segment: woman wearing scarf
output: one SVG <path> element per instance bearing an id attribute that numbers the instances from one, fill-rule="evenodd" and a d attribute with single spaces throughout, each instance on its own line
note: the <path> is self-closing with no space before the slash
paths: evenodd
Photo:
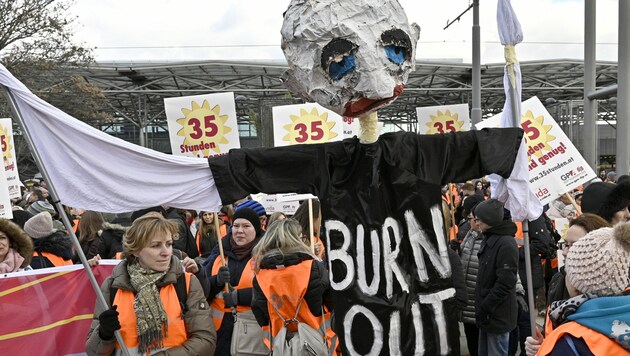
<path id="1" fill-rule="evenodd" d="M 104 310 L 100 304 L 96 304 L 93 321 L 88 336 L 86 351 L 88 355 L 99 355 L 122 354 L 114 336 L 114 332 L 119 329 L 126 346 L 132 355 L 154 354 L 167 355 L 211 355 L 214 350 L 216 338 L 208 303 L 205 299 L 200 283 L 194 275 L 184 272 L 180 260 L 172 255 L 173 236 L 178 230 L 178 226 L 158 213 L 150 213 L 136 219 L 124 237 L 124 250 L 127 257 L 114 270 L 111 276 L 107 278 L 101 287 L 105 299 L 113 305 L 110 309 Z M 187 295 L 183 308 L 175 286 L 180 278 L 184 278 Z"/>
<path id="2" fill-rule="evenodd" d="M 16 224 L 6 219 L 0 219 L 0 274 L 16 272 L 26 269 L 30 269 L 29 264 L 32 258 L 33 252 L 33 243 L 30 237 Z"/>
<path id="3" fill-rule="evenodd" d="M 260 239 L 262 234 L 261 226 L 258 214 L 252 208 L 237 208 L 234 214 L 231 232 L 221 240 L 225 257 L 225 266 L 218 252 L 218 247 L 209 258 L 206 266 L 209 276 L 210 292 L 208 298 L 211 304 L 215 327 L 217 331 L 217 345 L 215 356 L 230 355 L 230 350 L 234 328 L 234 322 L 233 311 L 240 313 L 251 313 L 253 271 L 251 262 L 252 251 Z M 228 291 L 226 291 L 226 284 L 229 284 Z"/>
<path id="4" fill-rule="evenodd" d="M 630 295 L 623 295 L 629 284 L 628 273 L 630 266 L 630 221 L 616 225 L 613 229 L 607 227 L 594 230 L 578 240 L 569 250 L 565 261 L 566 287 L 571 298 L 563 301 L 552 302 L 549 317 L 553 325 L 553 331 L 543 338 L 540 334 L 537 339 L 528 336 L 525 347 L 528 355 L 578 355 L 582 356 L 593 355 L 630 355 L 629 327 L 630 323 Z"/>

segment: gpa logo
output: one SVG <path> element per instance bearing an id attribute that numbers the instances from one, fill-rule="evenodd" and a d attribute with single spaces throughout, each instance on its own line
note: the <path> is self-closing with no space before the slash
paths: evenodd
<path id="1" fill-rule="evenodd" d="M 565 181 L 571 178 L 584 171 L 584 170 L 583 166 L 578 166 L 575 170 L 571 170 L 568 172 L 560 176 L 560 177 L 562 181 Z"/>

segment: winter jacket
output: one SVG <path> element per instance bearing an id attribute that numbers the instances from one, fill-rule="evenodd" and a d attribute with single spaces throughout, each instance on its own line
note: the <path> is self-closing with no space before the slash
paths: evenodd
<path id="1" fill-rule="evenodd" d="M 216 343 L 216 333 L 212 324 L 209 306 L 205 299 L 199 281 L 191 275 L 189 290 L 186 302 L 188 308 L 183 317 L 186 328 L 188 339 L 182 346 L 171 348 L 160 353 L 160 355 L 211 355 L 214 351 Z M 98 316 L 104 311 L 103 307 L 97 302 L 95 307 L 94 316 L 88 335 L 88 339 L 86 343 L 86 354 L 91 355 L 110 355 L 114 353 L 117 339 L 105 340 L 100 339 L 98 330 L 99 326 Z M 101 287 L 105 300 L 110 304 L 110 287 L 136 292 L 131 284 L 129 275 L 127 271 L 127 261 L 123 260 L 114 270 L 111 276 L 104 281 Z M 167 285 L 176 283 L 183 270 L 180 260 L 174 256 L 171 259 L 171 264 L 165 276 L 157 282 L 158 289 Z"/>
<path id="2" fill-rule="evenodd" d="M 546 337 L 537 354 L 545 356 L 550 355 L 554 356 L 575 355 L 574 347 L 579 355 L 630 355 L 630 342 L 628 338 L 628 320 L 630 320 L 630 296 L 612 296 L 591 299 L 579 306 L 575 312 L 566 316 L 566 322 L 557 327 Z"/>
<path id="3" fill-rule="evenodd" d="M 102 232 L 96 243 L 96 253 L 99 254 L 102 259 L 116 259 L 116 254 L 123 251 L 123 244 L 122 239 L 128 228 L 121 225 L 108 223 L 106 221 L 103 225 Z"/>
<path id="4" fill-rule="evenodd" d="M 23 230 L 19 225 L 10 220 L 4 219 L 0 219 L 0 231 L 4 232 L 8 236 L 10 243 L 10 247 L 14 249 L 18 254 L 24 258 L 23 263 L 19 266 L 21 270 L 30 266 L 29 265 L 33 256 L 33 241 Z"/>
<path id="5" fill-rule="evenodd" d="M 493 227 L 483 233 L 484 238 L 479 251 L 479 269 L 477 278 L 475 314 L 476 325 L 482 330 L 488 333 L 503 333 L 511 331 L 516 327 L 517 315 L 516 288 L 518 264 L 518 248 L 514 236 L 517 230 L 515 224 L 510 221 L 504 221 L 498 225 Z"/>
<path id="6" fill-rule="evenodd" d="M 167 211 L 166 218 L 174 220 L 178 224 L 179 232 L 179 238 L 173 240 L 173 247 L 187 254 L 187 256 L 193 259 L 199 256 L 199 253 L 197 248 L 195 239 L 186 222 L 184 217 L 180 213 L 178 209 L 172 208 Z"/>
<path id="7" fill-rule="evenodd" d="M 533 220 L 529 223 L 530 255 L 532 271 L 532 275 L 533 289 L 534 293 L 540 288 L 544 286 L 544 279 L 543 268 L 541 258 L 546 259 L 552 256 L 556 252 L 555 244 L 553 244 L 551 235 L 547 229 L 544 217 L 542 214 L 538 219 Z M 519 246 L 519 273 L 520 279 L 524 287 L 527 291 L 527 284 L 525 260 L 525 255 L 523 247 Z"/>
<path id="8" fill-rule="evenodd" d="M 231 236 L 230 232 L 221 241 L 228 268 L 230 272 L 230 285 L 234 286 L 238 285 L 245 267 L 247 263 L 250 263 L 251 255 L 246 256 L 242 259 L 238 260 L 232 251 L 230 242 Z M 215 352 L 215 356 L 226 355 L 230 355 L 230 347 L 232 334 L 234 326 L 234 319 L 231 313 L 224 313 L 223 319 L 219 330 L 217 330 L 217 347 Z M 219 258 L 219 249 L 217 244 L 204 266 L 210 286 L 210 290 L 208 296 L 208 302 L 211 302 L 218 294 L 224 292 L 225 285 L 218 285 L 216 281 L 216 275 L 212 275 L 212 269 L 216 259 Z M 238 305 L 251 307 L 252 301 L 252 288 L 238 289 Z M 260 241 L 260 235 L 255 240 Z"/>
<path id="9" fill-rule="evenodd" d="M 452 273 L 451 273 L 453 282 L 456 292 L 456 305 L 460 315 L 468 303 L 468 297 L 462 264 L 458 254 L 452 249 L 448 248 L 447 250 Z"/>
<path id="10" fill-rule="evenodd" d="M 322 313 L 322 308 L 325 302 L 328 310 L 332 310 L 332 305 L 329 295 L 329 284 L 328 272 L 322 262 L 314 261 L 310 270 L 308 286 L 304 295 L 304 301 L 313 315 L 321 317 Z M 268 307 L 268 301 L 261 288 L 256 278 L 254 278 L 253 283 L 252 310 L 260 326 L 268 326 L 270 318 Z M 281 255 L 277 254 L 264 257 L 261 263 L 261 269 L 275 270 L 280 266 L 289 267 L 313 258 L 307 254 L 297 253 L 293 254 Z M 285 286 L 289 288 L 292 286 Z"/>
<path id="11" fill-rule="evenodd" d="M 56 267 L 45 257 L 38 254 L 46 252 L 60 257 L 64 260 L 71 261 L 73 256 L 72 243 L 69 237 L 62 231 L 56 231 L 52 234 L 43 238 L 33 239 L 34 249 L 34 254 L 30 265 L 34 269 Z"/>
<path id="12" fill-rule="evenodd" d="M 467 304 L 462 313 L 461 318 L 462 322 L 471 324 L 475 324 L 475 290 L 477 282 L 477 278 L 479 267 L 478 253 L 483 240 L 483 236 L 471 230 L 470 230 L 464 239 L 461 245 L 461 260 L 463 271 L 465 284 L 467 292 Z"/>

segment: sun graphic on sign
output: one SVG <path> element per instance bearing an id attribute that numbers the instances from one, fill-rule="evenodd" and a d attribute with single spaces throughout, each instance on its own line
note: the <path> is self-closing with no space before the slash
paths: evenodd
<path id="1" fill-rule="evenodd" d="M 185 117 L 175 120 L 183 127 L 177 133 L 178 136 L 184 137 L 183 145 L 187 146 L 187 151 L 199 156 L 200 151 L 204 157 L 210 156 L 210 150 L 218 154 L 221 153 L 219 145 L 229 143 L 225 135 L 233 130 L 226 125 L 229 115 L 221 115 L 221 108 L 216 104 L 212 109 L 206 99 L 203 103 L 200 107 L 194 100 L 191 105 L 192 109 L 182 108 L 181 110 Z"/>
<path id="2" fill-rule="evenodd" d="M 11 136 L 8 133 L 9 129 L 4 127 L 0 124 L 0 142 L 2 150 L 4 161 L 5 162 L 9 161 L 12 157 L 11 152 L 12 148 L 13 148 L 11 140 Z"/>
<path id="3" fill-rule="evenodd" d="M 521 124 L 526 138 L 527 144 L 528 155 L 530 159 L 532 154 L 538 157 L 542 156 L 544 151 L 551 151 L 552 147 L 548 144 L 556 139 L 556 137 L 548 133 L 552 130 L 553 125 L 545 125 L 543 115 L 535 117 L 530 109 L 526 114 L 522 118 Z"/>
<path id="4" fill-rule="evenodd" d="M 451 114 L 450 110 L 447 110 L 443 113 L 438 109 L 436 115 L 430 115 L 430 120 L 432 121 L 426 123 L 426 126 L 430 129 L 425 133 L 430 134 L 438 134 L 460 131 L 463 125 L 464 125 L 464 121 L 458 120 L 458 113 Z"/>
<path id="5" fill-rule="evenodd" d="M 308 143 L 321 143 L 328 142 L 339 135 L 331 130 L 335 126 L 335 122 L 328 121 L 328 113 L 324 112 L 320 115 L 316 107 L 309 112 L 304 109 L 300 109 L 299 115 L 290 115 L 291 123 L 283 126 L 283 128 L 289 132 L 283 137 L 283 141 L 289 142 L 289 145 Z"/>
<path id="6" fill-rule="evenodd" d="M 567 224 L 560 232 L 559 230 L 559 233 L 562 239 L 566 239 L 564 238 L 566 237 L 569 227 Z"/>

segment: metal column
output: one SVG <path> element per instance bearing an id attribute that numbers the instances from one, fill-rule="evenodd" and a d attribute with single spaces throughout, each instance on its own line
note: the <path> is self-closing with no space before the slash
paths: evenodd
<path id="1" fill-rule="evenodd" d="M 630 37 L 628 33 L 630 30 L 630 24 L 628 20 L 630 17 L 630 3 L 626 0 L 619 0 L 619 12 L 618 69 L 617 112 L 616 149 L 616 171 L 618 175 L 628 174 L 630 169 L 630 155 L 628 141 L 630 137 L 630 102 L 629 98 L 630 94 L 630 42 Z"/>
<path id="2" fill-rule="evenodd" d="M 583 130 L 584 134 L 583 149 L 585 161 L 597 172 L 598 155 L 597 154 L 598 132 L 596 123 L 598 109 L 596 100 L 589 99 L 587 95 L 595 91 L 596 85 L 596 0 L 585 0 L 585 8 L 584 21 L 585 25 L 584 46 L 584 126 Z"/>
<path id="3" fill-rule="evenodd" d="M 479 13 L 479 0 L 473 0 L 473 18 L 472 41 L 472 98 L 471 119 L 473 126 L 481 121 L 481 99 L 480 76 L 480 36 Z"/>

